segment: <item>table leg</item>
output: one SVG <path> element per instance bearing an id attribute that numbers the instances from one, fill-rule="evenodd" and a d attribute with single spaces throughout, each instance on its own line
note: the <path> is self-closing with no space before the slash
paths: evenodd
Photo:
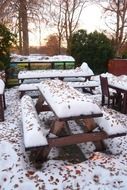
<path id="1" fill-rule="evenodd" d="M 34 158 L 35 162 L 42 162 L 46 161 L 50 151 L 52 147 L 47 145 L 48 146 L 43 147 L 39 149 L 35 152 L 32 153 L 33 156 L 34 154 Z M 51 125 L 51 129 L 49 135 L 50 137 L 50 134 L 54 134 L 54 135 L 58 136 L 62 134 L 62 131 L 65 127 L 66 129 L 66 122 L 64 121 L 60 121 L 56 120 L 54 121 L 53 121 Z"/>
<path id="2" fill-rule="evenodd" d="M 44 100 L 42 96 L 39 96 L 36 104 L 35 107 L 37 111 L 37 113 L 41 113 L 40 112 L 42 109 L 42 105 L 43 107 Z"/>
<path id="3" fill-rule="evenodd" d="M 3 99 L 3 95 L 0 95 L 0 121 L 4 121 L 4 110 Z"/>
<path id="4" fill-rule="evenodd" d="M 41 112 L 48 111 L 50 111 L 50 109 L 48 105 L 44 105 L 44 100 L 42 96 L 40 95 L 38 98 L 37 102 L 35 106 L 36 109 L 38 114 Z"/>
<path id="5" fill-rule="evenodd" d="M 127 114 L 127 93 L 124 93 L 123 104 L 122 109 L 122 113 Z"/>
<path id="6" fill-rule="evenodd" d="M 97 126 L 97 125 L 94 120 L 93 118 L 90 118 L 86 119 L 78 120 L 77 123 L 81 126 L 85 133 L 88 133 L 93 131 Z M 105 150 L 105 148 L 104 144 L 102 140 L 98 140 L 98 141 L 93 142 L 96 148 L 96 151 L 100 151 Z"/>

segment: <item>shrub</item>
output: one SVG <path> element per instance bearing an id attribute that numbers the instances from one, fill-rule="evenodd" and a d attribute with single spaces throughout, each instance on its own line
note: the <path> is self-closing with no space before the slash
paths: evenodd
<path id="1" fill-rule="evenodd" d="M 72 43 L 71 48 L 71 55 L 75 58 L 76 62 L 77 65 L 81 65 L 82 62 L 87 62 L 89 66 L 93 71 L 96 74 L 103 73 L 101 72 L 106 72 L 108 68 L 108 60 L 114 57 L 114 51 L 115 53 L 112 43 L 113 42 L 109 39 L 108 39 L 106 35 L 102 33 L 100 33 L 96 31 L 92 33 L 88 34 L 87 33 L 85 30 L 80 30 L 73 34 L 73 35 L 71 43 Z"/>
<path id="2" fill-rule="evenodd" d="M 8 68 L 10 60 L 10 49 L 12 46 L 16 41 L 16 36 L 10 32 L 8 28 L 6 28 L 6 26 L 2 24 L 0 24 L 0 58 L 1 66 L 3 62 L 4 66 L 4 69 Z"/>

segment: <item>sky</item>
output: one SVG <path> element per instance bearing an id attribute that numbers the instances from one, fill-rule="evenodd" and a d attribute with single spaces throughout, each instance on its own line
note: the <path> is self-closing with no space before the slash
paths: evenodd
<path id="1" fill-rule="evenodd" d="M 99 31 L 103 29 L 104 25 L 104 22 L 101 17 L 102 13 L 101 12 L 101 8 L 99 6 L 95 5 L 91 5 L 86 8 L 85 9 L 82 13 L 80 20 L 80 22 L 79 29 L 83 29 L 87 30 L 88 33 L 97 30 Z M 40 46 L 40 38 L 39 31 L 37 31 L 32 34 L 30 34 L 30 45 L 36 46 Z M 46 28 L 46 26 L 42 26 L 41 29 L 42 33 L 41 31 L 42 38 L 41 43 L 42 41 L 41 45 L 44 45 L 46 37 L 52 33 L 56 31 L 51 30 L 50 28 Z"/>
<path id="2" fill-rule="evenodd" d="M 101 8 L 99 6 L 95 5 L 90 5 L 92 6 L 87 7 L 83 12 L 80 19 L 80 21 L 81 19 L 80 24 L 81 22 L 80 27 L 85 29 L 89 32 L 93 32 L 95 30 L 100 30 L 104 24 L 101 23 L 103 22 L 101 17 L 102 13 L 101 12 Z"/>

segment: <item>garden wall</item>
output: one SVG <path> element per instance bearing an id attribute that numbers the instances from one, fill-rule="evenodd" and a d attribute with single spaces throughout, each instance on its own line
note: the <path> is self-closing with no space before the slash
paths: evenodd
<path id="1" fill-rule="evenodd" d="M 109 60 L 108 67 L 108 72 L 113 74 L 117 76 L 122 75 L 127 75 L 127 59 L 111 59 L 113 60 Z"/>

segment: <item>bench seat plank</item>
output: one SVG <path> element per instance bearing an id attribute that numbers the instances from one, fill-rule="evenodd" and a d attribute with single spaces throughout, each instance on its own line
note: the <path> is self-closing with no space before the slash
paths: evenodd
<path id="1" fill-rule="evenodd" d="M 121 134 L 126 133 L 127 135 L 127 119 L 126 115 L 122 114 L 119 113 L 113 110 L 104 108 L 104 110 L 102 110 L 103 114 L 103 117 L 98 118 L 94 118 L 95 123 L 100 127 L 100 129 L 104 131 L 109 135 Z"/>
<path id="2" fill-rule="evenodd" d="M 25 148 L 37 147 L 44 146 L 48 144 L 46 137 L 44 136 L 43 127 L 41 127 L 39 118 L 38 116 L 35 108 L 31 97 L 27 95 L 24 95 L 21 100 L 22 117 L 23 125 L 23 130 L 24 140 Z"/>
<path id="3" fill-rule="evenodd" d="M 38 83 L 32 83 L 30 84 L 23 84 L 19 85 L 19 86 L 18 90 L 21 91 L 31 91 L 38 90 L 38 86 L 37 88 Z"/>

